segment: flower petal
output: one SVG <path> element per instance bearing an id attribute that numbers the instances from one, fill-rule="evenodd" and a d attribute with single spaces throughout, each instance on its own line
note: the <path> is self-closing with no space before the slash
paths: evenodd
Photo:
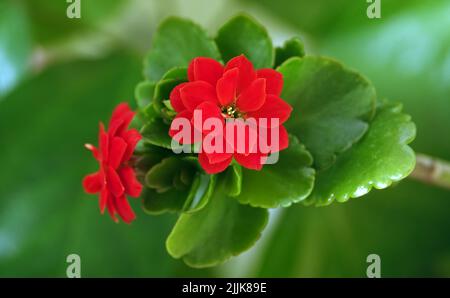
<path id="1" fill-rule="evenodd" d="M 191 111 L 185 110 L 185 111 L 178 113 L 172 121 L 171 124 L 169 131 L 169 136 L 173 138 L 176 141 L 181 144 L 192 144 L 194 141 L 194 129 L 192 124 L 191 126 L 191 120 L 193 116 Z M 181 118 L 186 120 L 181 123 L 186 123 L 186 125 L 189 125 L 190 132 L 190 136 L 185 136 L 178 133 L 183 131 L 183 126 L 178 127 L 178 122 Z"/>
<path id="2" fill-rule="evenodd" d="M 112 195 L 117 197 L 123 195 L 125 189 L 123 185 L 119 176 L 115 170 L 115 169 L 110 166 L 109 165 L 106 169 L 106 179 L 108 188 Z"/>
<path id="3" fill-rule="evenodd" d="M 205 81 L 213 85 L 216 85 L 217 80 L 222 76 L 223 72 L 223 66 L 217 61 L 211 58 L 203 57 L 198 57 L 193 59 L 189 65 L 188 70 L 188 78 L 190 82 L 197 81 Z"/>
<path id="4" fill-rule="evenodd" d="M 130 123 L 134 117 L 135 113 L 132 111 L 127 103 L 122 103 L 117 106 L 113 112 L 108 128 L 108 134 L 111 136 L 119 135 L 124 132 L 123 131 L 127 129 Z"/>
<path id="5" fill-rule="evenodd" d="M 248 154 L 248 155 L 235 153 L 234 156 L 235 160 L 241 165 L 246 168 L 254 170 L 261 170 L 264 164 L 265 160 L 267 156 L 266 154 L 258 153 L 254 153 Z"/>
<path id="6" fill-rule="evenodd" d="M 88 193 L 90 194 L 94 194 L 99 192 L 102 188 L 103 185 L 102 176 L 100 172 L 93 173 L 85 176 L 82 182 L 84 190 Z"/>
<path id="7" fill-rule="evenodd" d="M 101 190 L 99 201 L 99 206 L 101 214 L 103 214 L 106 206 L 107 206 L 108 200 L 110 198 L 110 194 L 108 189 L 109 188 L 105 187 Z"/>
<path id="8" fill-rule="evenodd" d="M 110 147 L 109 165 L 113 168 L 116 169 L 120 166 L 121 163 L 128 146 L 127 144 L 122 138 L 118 137 L 113 137 Z"/>
<path id="9" fill-rule="evenodd" d="M 178 85 L 171 91 L 170 96 L 170 102 L 172 106 L 176 112 L 181 112 L 185 110 L 186 108 L 183 103 L 181 98 L 180 89 L 184 87 L 186 84 L 187 83 L 182 83 Z"/>
<path id="10" fill-rule="evenodd" d="M 198 158 L 200 164 L 207 174 L 215 174 L 224 171 L 229 165 L 231 163 L 232 157 L 229 158 L 221 162 L 215 163 L 210 163 L 208 157 L 206 153 L 199 153 Z"/>
<path id="11" fill-rule="evenodd" d="M 216 89 L 217 95 L 219 101 L 222 106 L 227 106 L 234 102 L 236 98 L 237 91 L 237 87 L 239 76 L 239 68 L 232 68 L 224 73 L 223 77 L 217 81 Z"/>
<path id="12" fill-rule="evenodd" d="M 280 96 L 281 93 L 283 88 L 283 77 L 281 73 L 273 69 L 267 68 L 268 69 L 263 69 L 257 70 L 257 77 L 266 79 L 266 93 L 268 94 L 272 94 L 278 96 Z"/>
<path id="13" fill-rule="evenodd" d="M 136 198 L 140 196 L 142 189 L 142 184 L 137 180 L 134 169 L 131 167 L 127 166 L 120 169 L 119 169 L 118 173 L 125 189 L 125 193 L 130 196 Z"/>
<path id="14" fill-rule="evenodd" d="M 256 73 L 254 69 L 253 64 L 243 55 L 241 55 L 236 57 L 229 60 L 225 67 L 225 72 L 233 68 L 239 68 L 239 74 L 238 85 L 237 90 L 238 94 L 247 88 L 256 78 Z"/>
<path id="15" fill-rule="evenodd" d="M 287 103 L 277 96 L 273 95 L 267 95 L 266 100 L 263 106 L 258 110 L 253 112 L 249 112 L 246 116 L 254 118 L 258 121 L 258 125 L 262 126 L 271 127 L 271 119 L 273 118 L 278 119 L 280 125 L 286 121 L 289 118 L 292 111 L 292 107 Z M 263 118 L 268 120 L 264 126 L 259 120 Z"/>
<path id="16" fill-rule="evenodd" d="M 91 151 L 95 159 L 99 160 L 100 158 L 100 154 L 98 150 L 94 145 L 90 144 L 84 144 L 85 148 Z"/>
<path id="17" fill-rule="evenodd" d="M 117 213 L 114 202 L 113 201 L 113 197 L 110 193 L 109 195 L 108 193 L 106 201 L 107 207 L 108 212 L 110 216 L 113 220 L 114 222 L 118 223 L 118 220 L 116 216 L 114 215 Z"/>
<path id="18" fill-rule="evenodd" d="M 100 123 L 99 134 L 99 147 L 101 158 L 100 158 L 103 162 L 107 162 L 108 161 L 109 153 L 109 137 L 107 133 L 105 131 L 103 123 Z"/>
<path id="19" fill-rule="evenodd" d="M 266 99 L 266 80 L 262 78 L 253 81 L 249 87 L 244 90 L 236 100 L 236 105 L 240 111 L 245 112 L 249 112 L 258 110 L 262 107 Z"/>
<path id="20" fill-rule="evenodd" d="M 265 153 L 272 153 L 277 152 L 283 150 L 287 148 L 289 144 L 289 138 L 288 133 L 286 129 L 283 125 L 279 125 L 281 126 L 271 128 L 259 127 L 259 133 L 258 135 L 260 139 L 259 141 L 260 147 L 262 141 L 267 148 L 262 149 L 258 149 Z M 272 138 L 272 134 L 278 134 L 276 143 Z M 265 133 L 261 132 L 265 129 Z"/>
<path id="21" fill-rule="evenodd" d="M 113 198 L 114 206 L 117 212 L 124 222 L 129 224 L 130 223 L 136 218 L 135 214 L 125 196 L 116 197 L 114 196 Z"/>
<path id="22" fill-rule="evenodd" d="M 218 103 L 216 94 L 215 89 L 212 85 L 204 81 L 196 81 L 194 82 L 190 82 L 183 86 L 180 90 L 181 98 L 184 105 L 189 111 L 193 111 L 199 104 L 204 102 L 209 101 L 213 103 Z"/>
<path id="23" fill-rule="evenodd" d="M 200 120 L 200 119 L 193 118 L 192 121 L 194 125 L 194 129 L 196 129 L 201 132 L 205 134 L 207 134 L 212 130 L 206 130 L 204 129 L 204 125 L 205 121 L 211 118 L 215 118 L 218 119 L 222 124 L 224 121 L 224 119 L 221 113 L 221 112 L 220 108 L 216 104 L 209 102 L 204 102 L 199 105 L 195 108 L 194 115 L 197 115 L 199 111 L 200 112 L 201 112 L 201 121 L 197 121 Z"/>
<path id="24" fill-rule="evenodd" d="M 122 137 L 124 141 L 125 141 L 127 145 L 126 150 L 122 159 L 122 163 L 128 161 L 132 156 L 134 151 L 137 144 L 142 138 L 142 137 L 138 130 L 134 129 L 132 129 L 123 133 Z"/>

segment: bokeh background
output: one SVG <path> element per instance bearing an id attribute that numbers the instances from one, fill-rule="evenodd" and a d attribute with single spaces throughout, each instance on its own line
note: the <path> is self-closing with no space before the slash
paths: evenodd
<path id="1" fill-rule="evenodd" d="M 417 124 L 418 134 L 413 146 L 417 151 L 450 160 L 450 2 L 446 0 L 381 0 L 381 19 L 370 19 L 366 16 L 367 0 L 233 0 L 81 0 L 82 19 L 67 19 L 65 0 L 0 0 L 0 276 L 38 277 L 45 276 L 65 277 L 66 256 L 74 252 L 81 256 L 82 277 L 112 277 L 133 276 L 165 277 L 188 276 L 234 277 L 365 277 L 367 267 L 366 256 L 375 252 L 381 257 L 381 269 L 383 277 L 424 276 L 431 277 L 450 276 L 450 192 L 407 180 L 387 190 L 375 191 L 364 197 L 347 203 L 318 208 L 298 206 L 273 211 L 269 227 L 253 249 L 219 267 L 200 270 L 188 268 L 181 261 L 172 259 L 165 251 L 164 242 L 176 218 L 172 215 L 150 216 L 142 213 L 138 199 L 132 202 L 139 218 L 131 225 L 115 224 L 106 216 L 100 216 L 96 197 L 84 194 L 81 185 L 82 176 L 96 169 L 96 164 L 82 144 L 96 141 L 98 120 L 106 121 L 115 104 L 121 101 L 133 102 L 134 86 L 142 79 L 142 58 L 150 46 L 155 27 L 166 16 L 177 15 L 193 19 L 213 34 L 222 23 L 237 12 L 248 12 L 266 26 L 277 45 L 293 35 L 303 38 L 308 54 L 332 56 L 366 75 L 375 84 L 379 96 L 402 102 Z"/>

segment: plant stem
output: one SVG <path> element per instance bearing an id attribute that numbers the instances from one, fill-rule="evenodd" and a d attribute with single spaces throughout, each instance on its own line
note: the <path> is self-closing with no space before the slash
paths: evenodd
<path id="1" fill-rule="evenodd" d="M 417 153 L 416 156 L 416 166 L 410 177 L 421 182 L 440 187 L 450 189 L 450 164 L 449 162 L 432 157 L 423 154 Z"/>

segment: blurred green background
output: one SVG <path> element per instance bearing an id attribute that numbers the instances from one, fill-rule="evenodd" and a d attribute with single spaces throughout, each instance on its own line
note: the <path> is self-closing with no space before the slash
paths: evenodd
<path id="1" fill-rule="evenodd" d="M 142 79 L 142 58 L 149 47 L 155 27 L 166 16 L 177 15 L 193 19 L 213 34 L 222 23 L 237 12 L 248 12 L 266 26 L 277 45 L 295 34 L 304 40 L 308 54 L 332 56 L 366 75 L 375 84 L 379 96 L 402 102 L 417 124 L 418 136 L 412 147 L 417 151 L 450 160 L 450 2 L 446 0 L 381 0 L 381 19 L 370 19 L 366 16 L 367 0 L 276 0 L 163 0 L 81 0 L 82 19 L 66 18 L 66 0 L 0 0 L 0 276 L 48 276 L 65 277 L 66 256 L 74 252 L 81 256 L 82 277 L 137 276 L 165 277 L 186 276 L 238 277 L 365 277 L 367 265 L 366 256 L 373 253 L 380 255 L 382 277 L 450 276 L 450 192 L 423 185 L 409 180 L 387 190 L 373 192 L 362 198 L 322 208 L 297 206 L 272 211 L 271 221 L 262 238 L 253 249 L 219 267 L 205 270 L 191 269 L 166 254 L 164 242 L 175 220 L 174 215 L 149 216 L 142 213 L 138 199 L 132 202 L 139 218 L 131 225 L 116 224 L 106 216 L 99 216 L 96 197 L 84 194 L 81 184 L 82 176 L 97 169 L 95 162 L 83 147 L 83 143 L 96 141 L 98 120 L 106 121 L 115 104 L 121 101 L 133 102 L 134 86 Z"/>

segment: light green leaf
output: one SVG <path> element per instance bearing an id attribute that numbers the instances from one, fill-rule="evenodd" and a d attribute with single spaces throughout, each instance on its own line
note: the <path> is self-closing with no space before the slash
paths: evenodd
<path id="1" fill-rule="evenodd" d="M 291 117 L 286 124 L 289 131 L 297 136 L 300 140 L 313 155 L 316 168 L 323 169 L 333 164 L 337 154 L 341 153 L 349 148 L 363 136 L 374 113 L 376 96 L 373 86 L 359 74 L 349 70 L 337 62 L 327 58 L 307 56 L 303 58 L 290 58 L 277 69 L 284 75 L 285 86 L 281 97 L 294 106 Z"/>
<path id="2" fill-rule="evenodd" d="M 0 2 L 0 98 L 13 88 L 22 78 L 26 71 L 29 60 L 29 56 L 31 52 L 31 40 L 30 27 L 25 14 L 23 5 L 18 1 L 4 0 Z"/>
<path id="3" fill-rule="evenodd" d="M 266 29 L 255 20 L 247 15 L 238 15 L 230 20 L 219 29 L 218 34 L 216 38 L 216 42 L 222 55 L 224 61 L 226 62 L 232 58 L 243 54 L 251 61 L 253 62 L 255 68 L 271 68 L 274 62 L 274 51 L 271 39 L 268 34 Z"/>
<path id="4" fill-rule="evenodd" d="M 169 254 L 176 258 L 182 258 L 187 265 L 194 267 L 210 267 L 222 263 L 231 257 L 239 254 L 248 249 L 259 239 L 261 232 L 267 224 L 268 218 L 268 214 L 267 210 L 260 208 L 254 208 L 250 206 L 239 204 L 234 198 L 227 196 L 223 181 L 223 177 L 218 177 L 217 185 L 208 205 L 201 210 L 191 214 L 182 214 L 175 225 L 166 242 L 166 246 Z"/>
<path id="5" fill-rule="evenodd" d="M 210 57 L 220 61 L 220 55 L 216 45 L 207 35 L 205 31 L 199 26 L 191 21 L 175 17 L 170 17 L 161 23 L 155 34 L 152 47 L 145 61 L 144 70 L 147 79 L 154 81 L 158 81 L 165 73 L 174 67 L 187 67 L 190 61 L 194 58 L 199 56 Z"/>
<path id="6" fill-rule="evenodd" d="M 414 139 L 416 131 L 415 126 L 408 115 L 401 113 L 402 106 L 398 104 L 387 104 L 380 108 L 367 133 L 361 141 L 339 156 L 335 164 L 326 170 L 318 173 L 315 189 L 306 202 L 307 204 L 328 205 L 333 201 L 344 202 L 351 198 L 363 196 L 373 188 L 382 189 L 389 187 L 392 183 L 403 179 L 411 173 L 415 165 L 415 155 L 413 150 L 407 145 Z"/>
<path id="7" fill-rule="evenodd" d="M 156 84 L 155 82 L 145 81 L 138 84 L 135 89 L 135 97 L 137 105 L 139 108 L 143 108 L 149 105 L 152 101 Z"/>
<path id="8" fill-rule="evenodd" d="M 290 58 L 295 57 L 303 57 L 305 54 L 304 46 L 302 42 L 299 38 L 295 37 L 285 41 L 282 47 L 277 47 L 276 50 L 275 63 L 275 67 L 277 67 Z"/>
<path id="9" fill-rule="evenodd" d="M 193 182 L 189 193 L 183 208 L 183 211 L 187 213 L 193 213 L 198 211 L 202 209 L 206 206 L 210 199 L 214 191 L 216 183 L 217 175 L 209 175 L 201 172 L 197 172 Z"/>
<path id="10" fill-rule="evenodd" d="M 275 164 L 266 164 L 261 171 L 243 169 L 242 188 L 240 195 L 235 198 L 243 204 L 249 204 L 256 207 L 273 208 L 280 206 L 287 207 L 293 203 L 298 202 L 306 198 L 311 192 L 313 188 L 315 172 L 311 166 L 313 161 L 309 152 L 301 145 L 296 137 L 290 136 L 290 143 L 288 148 L 280 152 L 279 159 Z"/>
<path id="11" fill-rule="evenodd" d="M 187 67 L 176 67 L 169 70 L 169 71 L 165 73 L 162 79 L 164 80 L 169 79 L 174 79 L 178 80 L 187 81 L 188 80 L 187 75 Z"/>
<path id="12" fill-rule="evenodd" d="M 224 180 L 226 190 L 228 195 L 233 197 L 237 196 L 241 193 L 242 185 L 242 168 L 238 163 L 233 161 L 229 168 L 226 170 L 225 175 L 225 182 Z"/>

